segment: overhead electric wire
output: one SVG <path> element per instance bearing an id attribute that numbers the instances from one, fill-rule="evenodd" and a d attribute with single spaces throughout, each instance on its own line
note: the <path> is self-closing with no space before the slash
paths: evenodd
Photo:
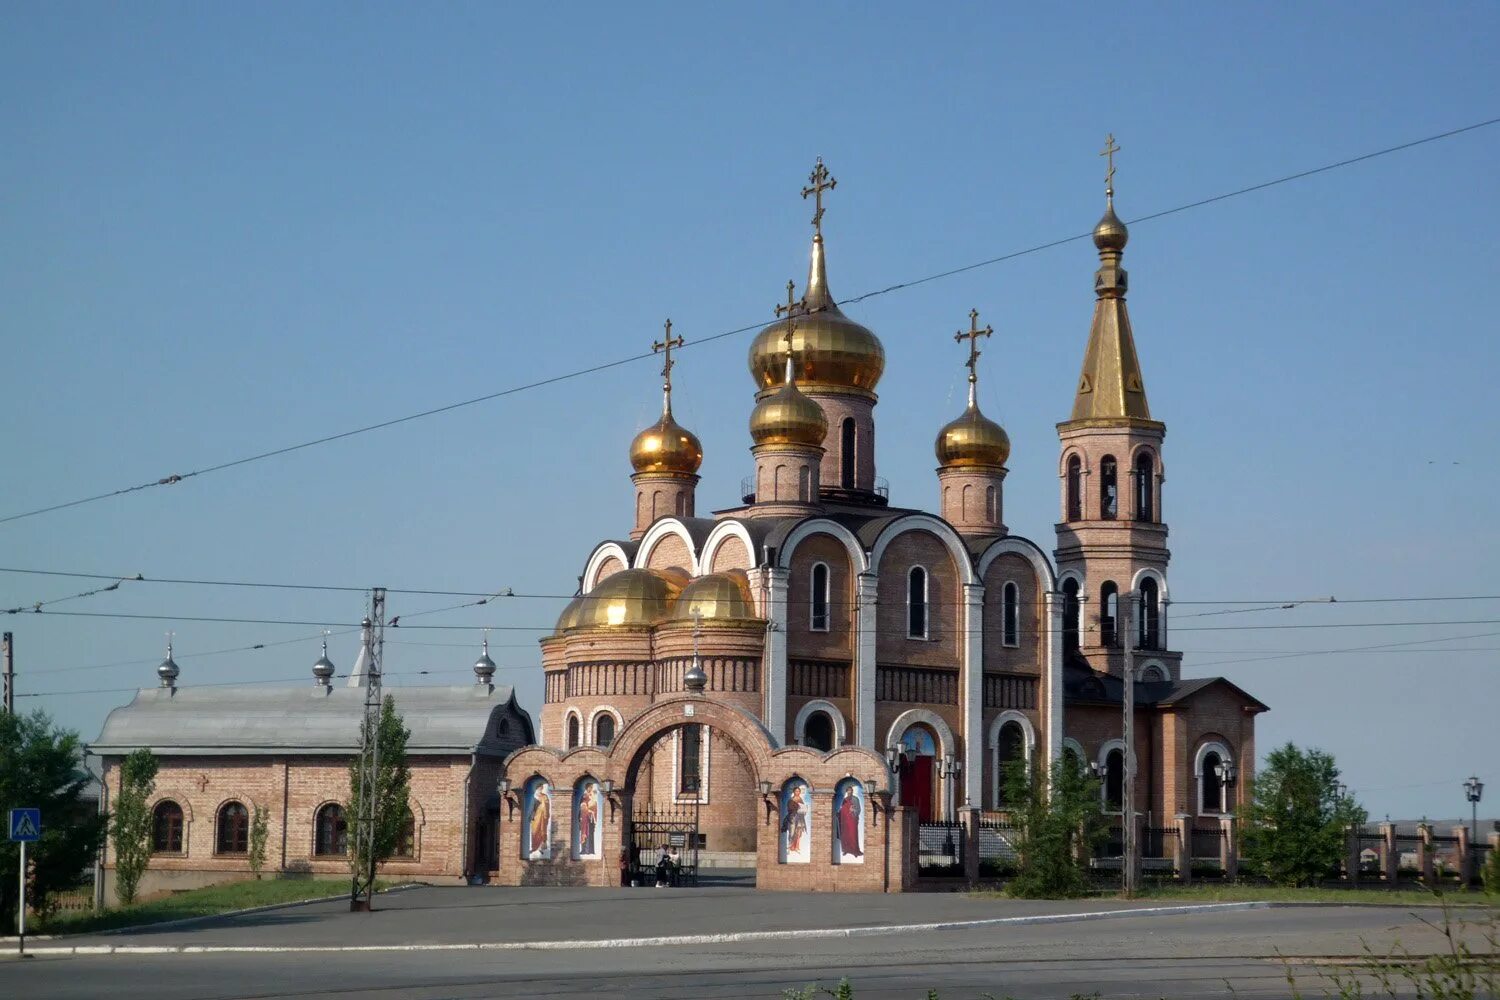
<path id="1" fill-rule="evenodd" d="M 642 352 L 449 404 L 288 445 L 182 473 L 174 473 L 149 481 L 89 496 L 0 517 L 1 524 L 162 486 L 174 485 L 190 479 L 463 408 L 518 393 L 555 384 L 653 357 L 652 352 Z M 1301 171 L 1127 220 L 1129 225 L 1136 225 L 1256 192 L 1459 135 L 1500 123 L 1500 118 L 1492 118 Z M 853 304 L 1089 238 L 1091 231 L 1054 240 L 839 300 L 840 305 Z M 765 327 L 765 321 L 759 321 L 696 339 L 683 347 L 697 346 Z"/>

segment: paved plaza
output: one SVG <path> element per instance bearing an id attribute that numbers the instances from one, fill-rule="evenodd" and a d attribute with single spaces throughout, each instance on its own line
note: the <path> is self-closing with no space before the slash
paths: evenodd
<path id="1" fill-rule="evenodd" d="M 1226 978 L 1245 996 L 1285 996 L 1288 988 L 1278 954 L 1306 959 L 1358 955 L 1363 941 L 1380 950 L 1397 939 L 1415 951 L 1437 948 L 1439 936 L 1407 908 L 1370 906 L 1197 908 L 1141 913 L 1148 905 L 1113 901 L 1027 902 L 942 894 L 887 896 L 771 893 L 735 888 L 648 890 L 416 888 L 382 896 L 376 914 L 349 914 L 343 901 L 294 906 L 174 927 L 36 941 L 38 948 L 118 948 L 117 954 L 43 955 L 26 961 L 0 960 L 0 996 L 175 998 L 378 997 L 779 997 L 785 989 L 851 978 L 858 997 L 923 997 L 934 988 L 944 997 L 1064 997 L 1098 990 L 1104 997 L 1142 995 L 1176 997 L 1224 996 Z M 1302 967 L 1310 995 L 1320 995 L 1312 967 Z"/>

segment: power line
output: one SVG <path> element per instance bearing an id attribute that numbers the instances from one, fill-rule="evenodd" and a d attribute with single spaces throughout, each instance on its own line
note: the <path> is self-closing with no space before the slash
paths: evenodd
<path id="1" fill-rule="evenodd" d="M 0 517 L 0 524 L 53 512 L 156 487 L 174 485 L 190 479 L 452 411 L 607 370 L 655 356 L 649 352 L 636 354 L 441 406 L 204 467 L 78 499 Z M 1500 123 L 1500 118 L 1492 118 L 1244 187 L 1128 220 L 1131 225 L 1152 221 L 1420 146 Z M 1046 250 L 1090 237 L 1091 231 L 1057 239 L 840 300 L 839 305 L 853 304 Z M 696 346 L 765 327 L 765 321 L 758 321 L 697 339 L 685 347 Z"/>

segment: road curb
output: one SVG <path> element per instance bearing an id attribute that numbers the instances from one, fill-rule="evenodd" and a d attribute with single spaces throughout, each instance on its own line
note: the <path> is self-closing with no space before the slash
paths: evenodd
<path id="1" fill-rule="evenodd" d="M 61 945 L 27 949 L 30 954 L 70 956 L 98 955 L 227 954 L 322 954 L 338 952 L 389 953 L 411 952 L 601 950 L 609 949 L 753 943 L 795 940 L 854 938 L 1003 926 L 1017 926 L 1268 909 L 1276 904 L 1254 901 L 1062 913 L 843 928 L 737 932 L 606 939 L 582 939 L 441 944 L 264 946 L 236 945 Z"/>

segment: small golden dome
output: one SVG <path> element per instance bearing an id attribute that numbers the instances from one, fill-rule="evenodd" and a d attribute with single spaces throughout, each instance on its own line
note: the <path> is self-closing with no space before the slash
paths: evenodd
<path id="1" fill-rule="evenodd" d="M 1004 429 L 997 423 L 985 417 L 972 403 L 960 417 L 944 426 L 938 435 L 935 444 L 936 457 L 943 468 L 959 468 L 985 466 L 1003 466 L 1010 454 L 1010 441 Z"/>
<path id="2" fill-rule="evenodd" d="M 770 444 L 788 444 L 821 446 L 827 434 L 828 426 L 826 415 L 818 403 L 801 393 L 795 384 L 784 384 L 781 388 L 760 400 L 752 411 L 749 424 L 752 438 L 757 445 Z"/>
<path id="3" fill-rule="evenodd" d="M 808 285 L 803 300 L 808 312 L 795 317 L 792 350 L 795 356 L 793 375 L 796 382 L 806 387 L 828 387 L 874 391 L 884 369 L 885 352 L 879 339 L 872 331 L 847 317 L 840 311 L 828 289 L 822 242 L 819 237 L 814 241 Z M 764 328 L 756 337 L 749 350 L 749 368 L 759 390 L 785 383 L 786 329 L 788 320 L 784 318 Z"/>
<path id="4" fill-rule="evenodd" d="M 557 628 L 559 633 L 570 629 L 627 626 L 649 626 L 665 620 L 688 579 L 685 573 L 675 570 L 627 569 L 612 574 L 596 585 L 593 590 L 570 603 L 559 618 Z"/>
<path id="5" fill-rule="evenodd" d="M 700 441 L 694 434 L 676 423 L 669 408 L 657 422 L 641 431 L 632 441 L 629 460 L 637 473 L 656 472 L 695 474 L 702 464 L 703 451 Z"/>
<path id="6" fill-rule="evenodd" d="M 1092 234 L 1095 245 L 1101 251 L 1123 251 L 1128 241 L 1128 230 L 1125 225 L 1117 216 L 1113 208 L 1112 199 L 1110 199 L 1104 215 L 1094 229 Z"/>
<path id="7" fill-rule="evenodd" d="M 703 620 L 741 621 L 757 619 L 746 573 L 742 570 L 731 570 L 696 578 L 684 588 L 677 600 L 671 615 L 671 620 L 692 620 L 700 615 Z"/>

